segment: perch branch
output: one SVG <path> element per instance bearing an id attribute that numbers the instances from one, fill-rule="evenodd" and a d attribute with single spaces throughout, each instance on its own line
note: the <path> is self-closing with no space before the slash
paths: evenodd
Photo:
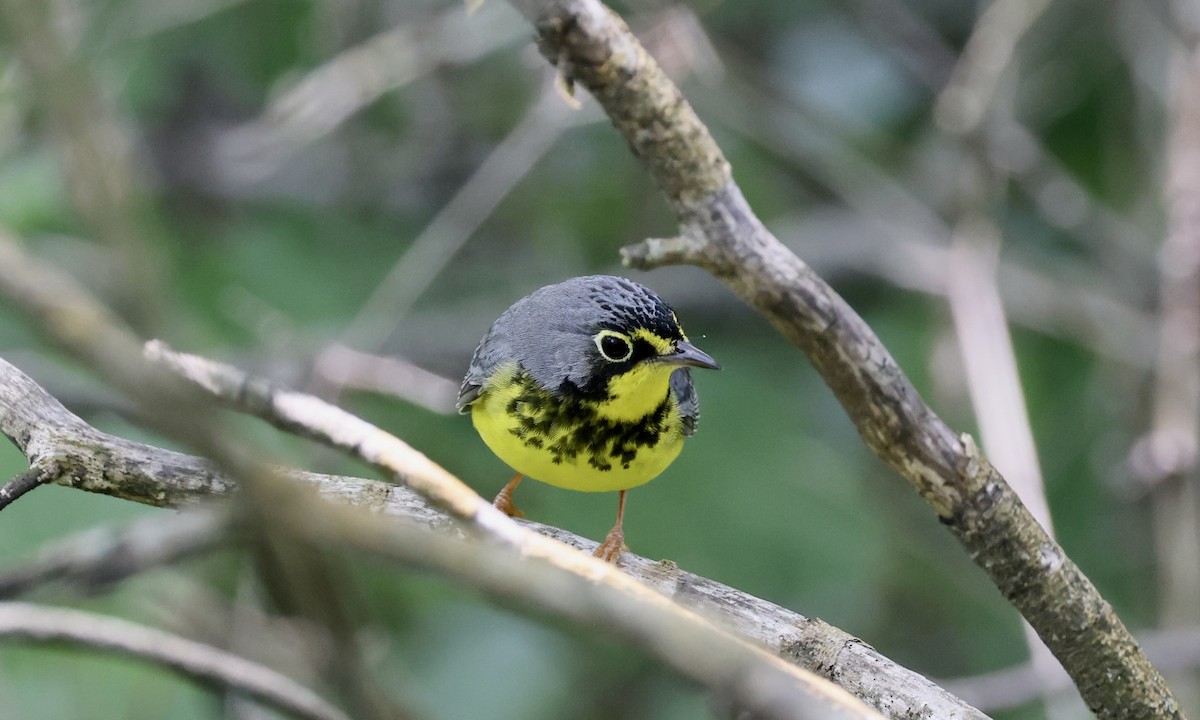
<path id="1" fill-rule="evenodd" d="M 581 82 L 598 101 L 663 190 L 678 215 L 684 242 L 672 242 L 664 255 L 660 243 L 643 243 L 622 250 L 626 264 L 645 269 L 668 263 L 692 263 L 708 270 L 759 312 L 808 357 L 841 402 L 867 445 L 919 491 L 1004 595 L 1023 614 L 1068 671 L 1089 707 L 1102 719 L 1184 717 L 1176 699 L 1107 602 L 1066 554 L 1044 531 L 967 435 L 954 433 L 923 400 L 875 334 L 841 297 L 772 235 L 757 218 L 732 177 L 728 162 L 689 104 L 616 15 L 597 0 L 511 0 L 537 30 L 539 48 L 568 83 Z"/>
<path id="2" fill-rule="evenodd" d="M 741 633 L 784 658 L 825 677 L 834 678 L 845 688 L 866 699 L 888 718 L 906 718 L 929 707 L 937 717 L 978 719 L 986 717 L 917 674 L 898 666 L 861 641 L 818 620 L 807 618 L 710 580 L 680 570 L 676 565 L 624 554 L 621 568 L 635 579 L 702 616 Z M 66 473 L 58 482 L 158 506 L 175 506 L 201 494 L 231 493 L 235 484 L 216 473 L 207 461 L 110 436 L 94 430 L 10 364 L 0 361 L 0 428 L 31 428 L 18 444 L 24 451 L 57 458 L 67 468 L 88 468 L 88 472 Z M 324 499 L 445 532 L 458 530 L 460 526 L 407 488 L 369 479 L 321 475 L 292 470 L 285 473 L 296 483 L 313 487 Z M 88 579 L 113 573 L 111 552 L 80 549 L 86 544 L 70 542 L 53 546 L 25 565 L 0 573 L 0 597 L 21 593 L 55 579 Z M 168 547 L 195 547 L 196 527 L 203 531 L 205 521 L 192 517 L 187 521 L 150 519 L 106 540 L 105 547 L 123 549 L 119 568 L 139 568 L 155 564 Z M 522 522 L 524 526 L 589 553 L 596 543 L 548 526 Z M 212 364 L 194 357 L 188 362 L 192 369 Z M 14 423 L 12 417 L 36 418 L 38 423 Z M 226 374 L 230 369 L 215 365 L 208 374 Z M 110 479 L 103 484 L 88 479 L 93 475 Z M 153 544 L 130 539 L 156 537 Z M 267 386 L 242 380 L 243 385 Z M 156 353 L 168 352 L 159 344 Z"/>
<path id="3" fill-rule="evenodd" d="M 115 618 L 76 610 L 44 607 L 25 603 L 0 602 L 0 637 L 6 640 L 45 643 L 65 643 L 93 650 L 108 651 L 151 662 L 189 678 L 245 693 L 294 717 L 312 720 L 350 720 L 347 715 L 307 688 L 267 667 L 213 647 L 162 631 Z"/>

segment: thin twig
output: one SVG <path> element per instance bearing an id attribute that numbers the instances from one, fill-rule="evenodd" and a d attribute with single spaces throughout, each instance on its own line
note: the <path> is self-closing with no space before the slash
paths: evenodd
<path id="1" fill-rule="evenodd" d="M 36 488 L 51 482 L 57 478 L 60 472 L 59 468 L 53 462 L 48 465 L 35 464 L 0 487 L 0 510 L 4 509 L 21 497 Z"/>
<path id="2" fill-rule="evenodd" d="M 216 648 L 159 630 L 115 618 L 82 611 L 45 607 L 24 603 L 0 602 L 0 637 L 11 642 L 64 643 L 86 649 L 111 652 L 150 662 L 169 669 L 187 678 L 243 692 L 294 717 L 310 720 L 350 720 L 347 715 L 307 688 L 269 668 Z"/>
<path id="3" fill-rule="evenodd" d="M 977 23 L 947 86 L 939 96 L 935 111 L 938 122 L 947 130 L 955 134 L 966 135 L 974 132 L 984 118 L 1002 74 L 1008 67 L 1018 41 L 1049 4 L 1049 0 L 996 0 L 989 4 Z"/>
<path id="4" fill-rule="evenodd" d="M 574 125 L 595 120 L 598 116 L 595 112 L 577 111 L 566 104 L 560 94 L 548 86 L 517 125 L 497 146 L 466 182 L 404 251 L 350 322 L 341 338 L 342 343 L 364 351 L 376 351 L 386 343 L 398 323 L 454 256 L 506 196 L 567 129 Z"/>
<path id="5" fill-rule="evenodd" d="M 214 152 L 226 161 L 224 171 L 244 182 L 258 180 L 277 171 L 290 156 L 330 133 L 385 94 L 406 85 L 443 64 L 467 64 L 518 40 L 521 35 L 519 24 L 494 9 L 485 8 L 480 15 L 468 17 L 461 7 L 453 6 L 434 17 L 392 28 L 345 50 L 300 78 L 271 102 L 258 118 L 223 133 Z"/>
<path id="6" fill-rule="evenodd" d="M 373 392 L 393 396 L 435 412 L 446 415 L 455 413 L 455 404 L 459 383 L 431 372 L 400 358 L 362 352 L 341 344 L 332 344 L 323 349 L 314 361 L 313 372 L 322 382 L 343 389 Z"/>

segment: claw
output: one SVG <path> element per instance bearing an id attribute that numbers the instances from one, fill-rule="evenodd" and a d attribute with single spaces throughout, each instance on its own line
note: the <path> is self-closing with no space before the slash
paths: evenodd
<path id="1" fill-rule="evenodd" d="M 609 563 L 617 564 L 621 554 L 627 548 L 624 543 L 624 536 L 621 527 L 617 526 L 610 531 L 603 542 L 594 551 L 593 556 Z"/>
<path id="2" fill-rule="evenodd" d="M 513 501 L 513 494 L 522 479 L 522 474 L 517 473 L 504 487 L 497 495 L 493 501 L 493 505 L 502 512 L 511 517 L 521 518 L 525 517 L 524 512 L 517 508 Z"/>
<path id="3" fill-rule="evenodd" d="M 603 541 L 594 552 L 593 556 L 616 565 L 623 550 L 627 549 L 624 543 L 623 520 L 625 505 L 626 491 L 621 489 L 619 497 L 618 512 L 616 522 Z"/>

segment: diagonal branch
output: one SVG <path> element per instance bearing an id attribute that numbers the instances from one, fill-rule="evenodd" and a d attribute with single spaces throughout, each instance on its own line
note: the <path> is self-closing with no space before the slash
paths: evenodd
<path id="1" fill-rule="evenodd" d="M 786 338 L 805 353 L 841 402 L 868 446 L 914 486 L 1002 592 L 1027 619 L 1067 669 L 1090 708 L 1102 718 L 1183 717 L 1176 699 L 1107 602 L 1036 521 L 967 435 L 957 435 L 927 405 L 872 330 L 842 298 L 766 229 L 744 198 L 721 151 L 680 92 L 636 40 L 622 20 L 597 0 L 512 0 L 537 30 L 540 50 L 568 81 L 582 83 L 602 106 L 665 193 L 681 220 L 680 240 L 639 244 L 622 250 L 627 265 L 647 269 L 667 263 L 691 263 L 707 269 L 763 314 Z"/>

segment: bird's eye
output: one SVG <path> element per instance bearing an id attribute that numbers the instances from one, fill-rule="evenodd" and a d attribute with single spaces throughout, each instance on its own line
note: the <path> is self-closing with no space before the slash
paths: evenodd
<path id="1" fill-rule="evenodd" d="M 633 349 L 631 344 L 627 338 L 612 331 L 605 330 L 596 335 L 594 339 L 601 354 L 605 359 L 611 362 L 622 362 L 627 360 L 631 357 Z"/>

